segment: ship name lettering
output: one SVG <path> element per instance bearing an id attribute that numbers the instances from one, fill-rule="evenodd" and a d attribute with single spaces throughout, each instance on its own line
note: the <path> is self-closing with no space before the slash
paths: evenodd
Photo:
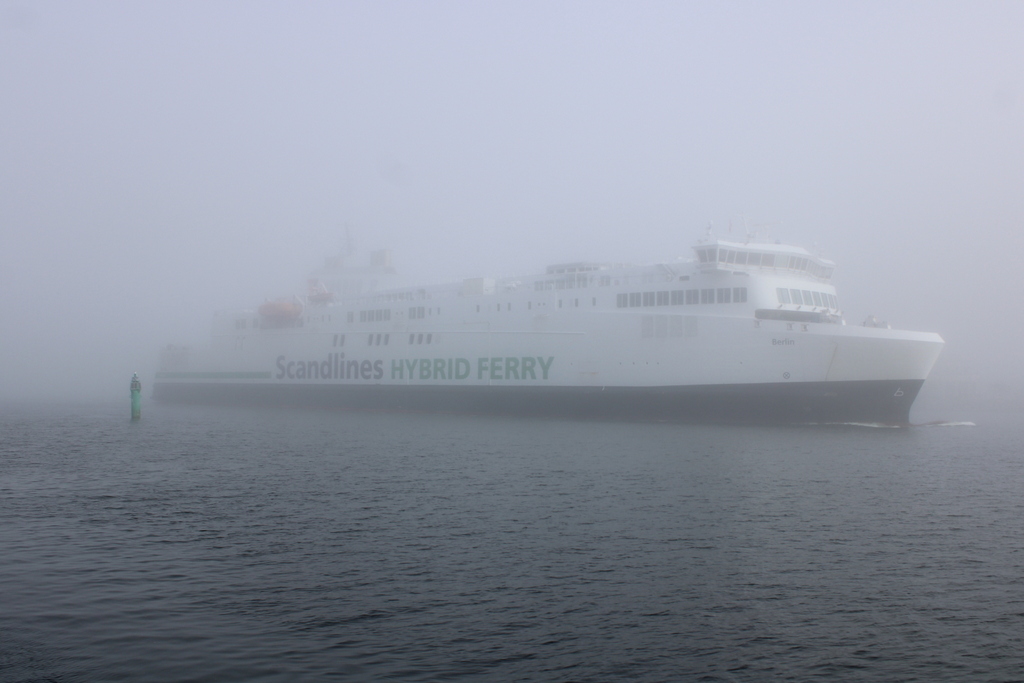
<path id="1" fill-rule="evenodd" d="M 279 380 L 286 379 L 349 380 L 354 379 L 371 380 L 381 380 L 384 375 L 384 368 L 382 360 L 371 361 L 345 360 L 345 353 L 331 353 L 325 360 L 293 361 L 286 361 L 286 356 L 282 355 L 278 356 L 276 360 L 277 373 L 275 378 Z"/>
<path id="2" fill-rule="evenodd" d="M 788 346 L 795 345 L 795 340 L 790 338 L 778 339 L 772 338 L 772 346 Z"/>
<path id="3" fill-rule="evenodd" d="M 477 361 L 477 380 L 487 379 L 491 380 L 530 379 L 537 380 L 536 368 L 540 366 L 541 378 L 546 381 L 549 377 L 549 371 L 555 357 L 479 357 Z"/>
<path id="4" fill-rule="evenodd" d="M 279 355 L 275 360 L 277 380 L 383 380 L 385 373 L 384 360 L 345 359 L 345 353 L 330 353 L 325 360 L 290 360 L 284 355 Z M 471 376 L 472 360 L 465 358 L 391 359 L 390 380 L 421 381 L 442 381 L 465 380 Z M 476 379 L 486 381 L 531 380 L 548 380 L 555 357 L 478 357 Z"/>

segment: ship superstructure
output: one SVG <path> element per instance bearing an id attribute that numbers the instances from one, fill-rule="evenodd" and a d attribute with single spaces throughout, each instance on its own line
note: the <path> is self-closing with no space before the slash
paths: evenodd
<path id="1" fill-rule="evenodd" d="M 351 255 L 330 260 L 310 278 L 308 294 L 265 303 L 256 310 L 218 314 L 210 348 L 199 352 L 175 346 L 165 351 L 153 391 L 158 398 L 173 400 L 324 404 L 352 408 L 708 421 L 818 422 L 855 421 L 907 423 L 912 402 L 944 345 L 938 334 L 895 330 L 881 324 L 846 325 L 831 278 L 836 265 L 799 247 L 751 239 L 736 241 L 710 238 L 694 246 L 694 258 L 642 266 L 601 262 L 561 263 L 534 275 L 506 278 L 470 278 L 455 283 L 418 287 L 400 286 L 388 251 L 373 252 L 368 266 L 350 267 Z"/>

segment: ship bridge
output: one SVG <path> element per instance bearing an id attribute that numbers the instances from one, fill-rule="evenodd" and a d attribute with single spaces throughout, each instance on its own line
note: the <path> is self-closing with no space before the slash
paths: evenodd
<path id="1" fill-rule="evenodd" d="M 765 270 L 795 274 L 800 274 L 826 282 L 830 280 L 835 268 L 835 263 L 812 254 L 803 248 L 775 243 L 763 243 L 751 241 L 739 242 L 720 240 L 698 244 L 694 248 L 702 271 L 745 271 L 752 272 Z"/>

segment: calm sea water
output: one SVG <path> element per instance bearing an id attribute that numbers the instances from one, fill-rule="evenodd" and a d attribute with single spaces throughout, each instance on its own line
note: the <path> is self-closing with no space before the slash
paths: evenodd
<path id="1" fill-rule="evenodd" d="M 1024 669 L 1024 437 L 1016 407 L 975 426 L 874 429 L 862 427 L 753 428 L 174 407 L 145 404 L 142 422 L 129 423 L 127 398 L 113 406 L 3 406 L 0 432 L 0 681 L 542 680 L 547 681 L 1022 680 Z"/>

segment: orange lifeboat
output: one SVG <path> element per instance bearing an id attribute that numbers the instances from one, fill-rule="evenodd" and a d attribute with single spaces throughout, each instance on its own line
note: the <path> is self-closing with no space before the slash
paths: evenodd
<path id="1" fill-rule="evenodd" d="M 268 301 L 264 303 L 259 307 L 258 311 L 261 316 L 270 320 L 280 322 L 286 322 L 296 320 L 301 316 L 303 309 L 301 304 L 293 300 L 278 300 L 274 301 Z"/>

